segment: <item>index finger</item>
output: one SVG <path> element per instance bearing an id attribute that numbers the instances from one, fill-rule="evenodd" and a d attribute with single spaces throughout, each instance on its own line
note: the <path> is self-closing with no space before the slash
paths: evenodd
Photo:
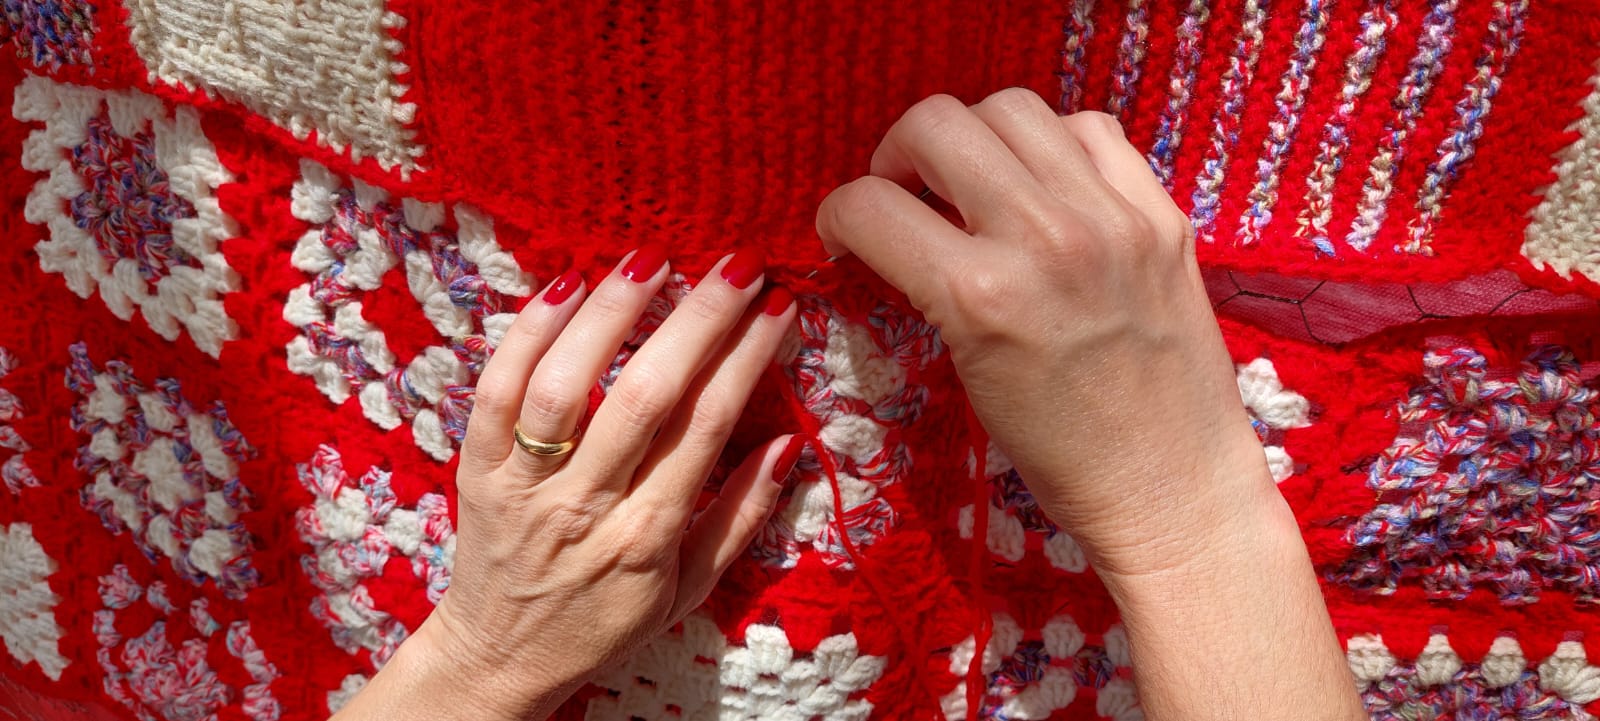
<path id="1" fill-rule="evenodd" d="M 880 276 L 903 292 L 916 307 L 924 311 L 943 300 L 946 292 L 945 278 L 959 269 L 959 259 L 965 257 L 973 237 L 956 228 L 936 211 L 891 180 L 876 176 L 865 176 L 837 188 L 824 199 L 818 209 L 816 228 L 826 250 L 833 255 L 854 254 Z"/>

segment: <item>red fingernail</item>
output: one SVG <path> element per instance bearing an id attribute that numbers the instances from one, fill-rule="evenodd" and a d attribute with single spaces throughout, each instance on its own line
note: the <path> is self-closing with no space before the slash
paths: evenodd
<path id="1" fill-rule="evenodd" d="M 782 286 L 772 286 L 766 293 L 765 302 L 763 306 L 763 314 L 774 316 L 782 315 L 794 302 L 793 294 Z"/>
<path id="2" fill-rule="evenodd" d="M 666 249 L 658 244 L 650 244 L 636 250 L 627 264 L 622 268 L 621 273 L 624 277 L 634 282 L 643 283 L 653 278 L 667 261 Z"/>
<path id="3" fill-rule="evenodd" d="M 560 305 L 571 297 L 583 282 L 582 276 L 575 270 L 569 270 L 553 282 L 540 298 L 547 304 L 553 306 Z"/>
<path id="4" fill-rule="evenodd" d="M 765 272 L 765 259 L 760 252 L 741 248 L 724 265 L 721 271 L 722 278 L 736 288 L 743 289 L 747 288 Z"/>
<path id="5" fill-rule="evenodd" d="M 792 472 L 808 439 L 801 435 L 795 434 L 790 440 L 774 465 L 772 478 L 773 482 L 781 485 L 785 484 L 789 476 Z"/>

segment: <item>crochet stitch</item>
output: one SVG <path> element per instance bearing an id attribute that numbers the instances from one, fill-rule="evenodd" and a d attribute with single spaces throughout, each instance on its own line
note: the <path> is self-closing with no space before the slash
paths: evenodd
<path id="1" fill-rule="evenodd" d="M 19 54 L 30 59 L 33 67 L 57 70 L 64 65 L 89 65 L 95 32 L 94 3 L 76 0 L 0 0 L 0 46 L 8 40 L 16 44 Z"/>
<path id="2" fill-rule="evenodd" d="M 915 101 L 939 91 L 971 104 L 1008 85 L 1032 88 L 1061 111 L 1108 110 L 1198 229 L 1197 257 L 1265 463 L 1299 522 L 1338 636 L 1374 718 L 1591 718 L 1599 710 L 1591 481 L 1600 287 L 1600 207 L 1592 194 L 1600 142 L 1600 23 L 1587 0 L 1066 0 L 973 4 L 887 0 L 836 13 L 808 4 L 358 0 L 0 0 L 0 126 L 0 245 L 9 255 L 0 334 L 0 558 L 0 706 L 11 689 L 54 703 L 109 706 L 125 719 L 320 719 L 356 695 L 445 593 L 453 557 L 456 458 L 477 376 L 513 315 L 544 281 L 575 268 L 591 287 L 633 246 L 664 243 L 670 278 L 589 396 L 592 405 L 716 259 L 740 245 L 765 252 L 768 280 L 794 292 L 800 316 L 698 499 L 705 504 L 749 450 L 791 432 L 809 440 L 771 522 L 689 619 L 574 694 L 553 718 L 1138 719 L 1137 678 L 1114 605 L 1071 535 L 1053 524 L 975 417 L 938 331 L 854 258 L 825 263 L 813 233 L 817 200 L 862 169 L 881 133 Z M 1130 419 L 1159 422 L 1165 389 L 1154 387 Z"/>

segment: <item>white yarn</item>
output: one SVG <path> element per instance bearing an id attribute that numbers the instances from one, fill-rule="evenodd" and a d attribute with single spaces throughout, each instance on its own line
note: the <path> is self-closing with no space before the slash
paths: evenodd
<path id="1" fill-rule="evenodd" d="M 1557 646 L 1554 653 L 1539 666 L 1540 682 L 1541 687 L 1557 694 L 1570 703 L 1578 705 L 1585 705 L 1600 699 L 1600 668 L 1589 665 L 1583 645 L 1576 641 L 1564 641 Z"/>
<path id="2" fill-rule="evenodd" d="M 295 336 L 286 347 L 286 367 L 292 372 L 311 377 L 316 387 L 336 404 L 341 404 L 350 397 L 350 385 L 337 364 L 333 360 L 317 356 L 310 348 L 309 343 L 304 336 Z"/>
<path id="3" fill-rule="evenodd" d="M 1258 418 L 1273 428 L 1288 429 L 1309 426 L 1310 403 L 1303 397 L 1285 389 L 1271 361 L 1265 358 L 1258 358 L 1239 368 L 1237 375 L 1237 381 L 1244 404 Z"/>
<path id="4" fill-rule="evenodd" d="M 482 322 L 485 338 L 491 347 L 498 348 L 505 334 L 517 317 L 517 313 L 503 312 L 485 317 Z"/>
<path id="5" fill-rule="evenodd" d="M 213 528 L 203 532 L 191 543 L 188 557 L 190 562 L 201 571 L 213 577 L 221 577 L 223 570 L 228 563 L 239 556 L 244 550 L 235 541 L 232 535 L 225 531 Z"/>
<path id="6" fill-rule="evenodd" d="M 1012 563 L 1020 561 L 1025 555 L 1028 532 L 1019 519 L 1006 511 L 991 504 L 987 507 L 989 515 L 986 542 L 989 551 Z M 1082 550 L 1066 532 L 1058 532 L 1042 540 L 1043 551 L 1051 566 L 1064 571 L 1080 574 L 1088 568 L 1088 562 Z M 962 539 L 972 539 L 975 529 L 974 506 L 968 505 L 958 509 L 957 530 Z"/>
<path id="7" fill-rule="evenodd" d="M 169 433 L 176 428 L 180 421 L 179 417 L 168 408 L 162 400 L 160 396 L 153 392 L 146 392 L 138 395 L 137 400 L 144 417 L 145 422 L 152 430 Z"/>
<path id="8" fill-rule="evenodd" d="M 406 198 L 401 200 L 401 209 L 407 225 L 420 232 L 427 233 L 435 230 L 442 225 L 446 215 L 445 206 L 441 203 L 429 203 L 410 198 Z"/>
<path id="9" fill-rule="evenodd" d="M 403 508 L 396 508 L 390 512 L 382 527 L 383 534 L 400 554 L 413 557 L 420 548 L 423 538 L 423 530 L 420 517 L 416 511 Z"/>
<path id="10" fill-rule="evenodd" d="M 854 634 L 830 635 L 808 654 L 794 651 L 781 627 L 753 624 L 745 628 L 745 646 L 730 645 L 707 615 L 697 612 L 684 619 L 682 629 L 655 639 L 626 664 L 602 674 L 593 683 L 616 694 L 599 696 L 588 703 L 586 721 L 623 721 L 634 718 L 678 718 L 688 720 L 750 721 L 789 718 L 798 721 L 865 721 L 873 709 L 869 701 L 849 697 L 867 688 L 883 674 L 885 658 L 860 655 Z M 700 663 L 697 658 L 711 659 L 712 663 Z M 669 713 L 668 706 L 677 708 L 678 714 Z"/>
<path id="11" fill-rule="evenodd" d="M 108 91 L 58 83 L 43 77 L 27 76 L 14 92 L 13 115 L 19 120 L 45 124 L 24 140 L 22 167 L 50 176 L 34 185 L 23 211 L 26 220 L 49 227 L 49 237 L 35 244 L 43 271 L 60 274 L 73 292 L 85 299 L 98 290 L 109 310 L 125 321 L 138 309 L 154 332 L 172 341 L 185 329 L 199 349 L 217 358 L 224 343 L 237 337 L 237 326 L 226 314 L 220 296 L 238 289 L 240 281 L 217 246 L 238 233 L 233 220 L 223 213 L 214 195 L 215 188 L 232 181 L 200 127 L 198 110 L 181 106 L 169 112 L 160 100 L 134 90 Z M 174 244 L 199 261 L 200 267 L 173 266 L 154 282 L 154 293 L 131 257 L 108 263 L 101 255 L 93 236 L 73 223 L 69 202 L 87 189 L 73 168 L 71 149 L 86 141 L 86 125 L 103 107 L 115 131 L 126 138 L 148 131 L 154 138 L 155 162 L 166 173 L 171 191 L 192 205 L 196 217 L 174 220 L 171 230 Z"/>
<path id="12" fill-rule="evenodd" d="M 96 477 L 91 492 L 93 496 L 109 502 L 112 506 L 113 512 L 117 517 L 131 532 L 138 533 L 144 528 L 144 505 L 136 496 L 116 485 L 112 476 L 107 472 L 100 472 Z"/>
<path id="13" fill-rule="evenodd" d="M 104 375 L 96 375 L 94 379 L 95 389 L 91 392 L 86 400 L 85 413 L 88 418 L 105 421 L 114 424 L 122 422 L 128 410 L 126 399 L 117 391 L 114 379 Z"/>
<path id="14" fill-rule="evenodd" d="M 204 508 L 206 516 L 220 525 L 226 525 L 232 523 L 237 517 L 238 511 L 229 505 L 222 491 L 210 491 L 205 494 Z"/>
<path id="15" fill-rule="evenodd" d="M 1073 573 L 1083 573 L 1088 567 L 1088 562 L 1081 548 L 1066 532 L 1058 532 L 1057 534 L 1046 539 L 1044 543 L 1044 549 L 1047 559 L 1054 568 Z"/>
<path id="16" fill-rule="evenodd" d="M 1516 640 L 1508 636 L 1502 636 L 1495 639 L 1485 657 L 1480 664 L 1479 671 L 1486 684 L 1491 688 L 1502 688 L 1520 681 L 1527 668 L 1527 660 Z"/>
<path id="17" fill-rule="evenodd" d="M 830 319 L 823 368 L 834 377 L 829 386 L 842 396 L 862 399 L 874 405 L 905 388 L 906 367 L 884 355 L 868 329 L 857 324 Z"/>
<path id="18" fill-rule="evenodd" d="M 1076 698 L 1077 685 L 1072 673 L 1065 668 L 1051 667 L 1044 671 L 1042 678 L 1027 687 L 1001 705 L 1006 718 L 1022 721 L 1047 719 L 1054 710 L 1064 708 Z"/>
<path id="19" fill-rule="evenodd" d="M 850 457 L 858 462 L 865 462 L 883 447 L 888 428 L 868 417 L 846 413 L 831 420 L 818 432 L 818 438 L 829 450 Z"/>
<path id="20" fill-rule="evenodd" d="M 328 538 L 336 541 L 351 542 L 361 539 L 372 520 L 366 501 L 366 495 L 356 488 L 341 488 L 334 498 L 318 498 L 313 505 L 317 519 Z"/>
<path id="21" fill-rule="evenodd" d="M 779 520 L 789 528 L 797 541 L 808 542 L 816 540 L 834 517 L 834 501 L 833 486 L 826 480 L 797 484 L 788 503 L 778 516 Z M 870 501 L 876 497 L 876 487 L 861 479 L 842 473 L 837 473 L 837 480 L 841 493 L 843 507 L 850 508 Z"/>
<path id="22" fill-rule="evenodd" d="M 1541 190 L 1542 200 L 1530 213 L 1530 220 L 1525 229 L 1521 252 L 1535 268 L 1552 270 L 1564 278 L 1570 278 L 1576 272 L 1592 281 L 1600 281 L 1600 193 L 1596 192 L 1600 162 L 1600 73 L 1589 80 L 1593 88 L 1582 104 L 1585 115 L 1570 128 L 1579 136 L 1556 154 L 1554 169 L 1556 180 Z"/>
<path id="23" fill-rule="evenodd" d="M 456 239 L 461 257 L 477 266 L 479 273 L 492 290 L 509 296 L 524 297 L 531 295 L 534 290 L 533 277 L 522 270 L 511 252 L 500 248 L 495 238 L 492 220 L 488 215 L 470 205 L 461 204 L 453 208 L 457 226 Z"/>
<path id="24" fill-rule="evenodd" d="M 1358 687 L 1363 688 L 1386 677 L 1396 664 L 1396 659 L 1383 643 L 1380 636 L 1364 634 L 1353 636 L 1346 641 L 1346 659 Z"/>
<path id="25" fill-rule="evenodd" d="M 216 437 L 211 418 L 207 416 L 198 416 L 198 422 L 185 424 L 189 445 L 199 456 L 206 473 L 222 482 L 237 476 L 238 471 L 236 463 L 223 448 L 222 441 Z"/>
<path id="26" fill-rule="evenodd" d="M 413 439 L 420 448 L 434 458 L 441 461 L 448 460 L 455 452 L 454 448 L 437 413 L 430 409 L 420 409 L 412 419 L 412 429 Z"/>
<path id="27" fill-rule="evenodd" d="M 381 381 L 373 381 L 362 386 L 359 396 L 360 404 L 366 417 L 381 428 L 385 430 L 392 430 L 399 427 L 403 420 L 398 410 L 389 400 L 387 388 Z"/>
<path id="28" fill-rule="evenodd" d="M 420 300 L 424 315 L 441 335 L 447 337 L 463 336 L 472 332 L 472 315 L 454 303 L 444 283 L 435 275 L 429 254 L 423 250 L 414 250 L 406 254 L 405 261 L 406 280 L 413 295 Z"/>
<path id="29" fill-rule="evenodd" d="M 329 713 L 336 713 L 349 703 L 365 686 L 368 681 L 366 676 L 359 674 L 349 674 L 342 680 L 339 688 L 328 692 L 326 696 L 327 700 L 326 704 Z"/>
<path id="30" fill-rule="evenodd" d="M 424 151 L 408 126 L 414 117 L 415 105 L 401 101 L 408 87 L 395 79 L 409 68 L 393 57 L 404 49 L 388 29 L 403 26 L 404 19 L 386 10 L 382 0 L 137 0 L 127 3 L 130 42 L 146 66 L 151 80 L 216 94 L 247 107 L 303 140 L 315 132 L 317 144 L 343 152 L 347 149 L 353 159 L 372 158 L 385 170 L 399 167 L 403 177 L 415 170 Z M 329 59 L 337 59 L 337 72 L 329 72 Z M 272 47 L 272 52 L 257 52 L 257 45 Z"/>
<path id="31" fill-rule="evenodd" d="M 59 680 L 62 672 L 69 664 L 69 660 L 60 654 L 58 644 L 63 632 L 54 615 L 54 608 L 59 599 L 50 589 L 46 579 L 57 570 L 57 565 L 44 551 L 32 534 L 31 525 L 23 523 L 0 526 L 0 637 L 10 655 L 20 664 L 37 663 L 41 671 L 52 680 Z"/>
<path id="32" fill-rule="evenodd" d="M 1067 658 L 1076 655 L 1083 647 L 1086 639 L 1084 634 L 1070 616 L 1055 616 L 1046 624 L 1040 633 L 1047 653 L 1054 658 Z"/>
<path id="33" fill-rule="evenodd" d="M 103 428 L 90 436 L 89 451 L 98 457 L 113 461 L 120 460 L 125 454 L 126 449 L 121 443 L 113 429 Z"/>
<path id="34" fill-rule="evenodd" d="M 175 510 L 188 502 L 199 498 L 203 491 L 190 482 L 184 475 L 184 470 L 177 457 L 177 449 L 171 437 L 154 438 L 147 447 L 136 452 L 130 465 L 132 470 L 149 480 L 147 492 L 151 500 L 161 509 L 167 511 Z"/>
<path id="35" fill-rule="evenodd" d="M 183 552 L 181 541 L 173 532 L 173 524 L 169 517 L 162 515 L 151 516 L 143 532 L 144 538 L 153 546 L 169 557 L 174 557 Z"/>
<path id="36" fill-rule="evenodd" d="M 1142 721 L 1145 717 L 1138 703 L 1137 691 L 1133 683 L 1127 679 L 1113 678 L 1108 681 L 1105 687 L 1098 691 L 1096 699 L 1096 713 L 1102 717 L 1113 719 L 1113 721 Z"/>
<path id="37" fill-rule="evenodd" d="M 225 450 L 213 427 L 215 420 L 209 413 L 199 412 L 196 404 L 180 404 L 180 414 L 169 409 L 154 392 L 146 391 L 136 396 L 137 411 L 145 416 L 147 436 L 127 461 L 127 469 L 145 482 L 139 493 L 124 487 L 110 471 L 99 472 L 87 490 L 89 497 L 111 504 L 112 513 L 134 534 L 171 559 L 186 559 L 189 565 L 220 582 L 227 563 L 247 552 L 244 538 L 228 529 L 238 512 L 229 505 L 220 488 L 238 476 L 237 462 Z M 122 426 L 134 404 L 116 390 L 114 377 L 105 372 L 93 375 L 93 388 L 82 399 L 86 415 L 116 424 L 96 431 L 88 440 L 89 451 L 100 457 L 113 460 L 126 458 L 135 440 L 118 435 L 133 430 Z M 203 527 L 178 533 L 170 514 L 196 501 L 203 501 Z M 180 442 L 186 443 L 204 472 L 187 469 L 180 455 Z"/>
<path id="38" fill-rule="evenodd" d="M 1251 416 L 1275 430 L 1286 430 L 1310 426 L 1310 403 L 1306 398 L 1284 387 L 1271 361 L 1266 358 L 1259 358 L 1238 367 L 1236 380 L 1244 406 Z M 1279 484 L 1294 474 L 1294 461 L 1282 446 L 1264 444 L 1263 449 L 1272 476 Z"/>
<path id="39" fill-rule="evenodd" d="M 1414 664 L 1417 672 L 1418 683 L 1426 688 L 1450 683 L 1463 666 L 1462 660 L 1451 647 L 1447 637 L 1441 634 L 1432 634 Z"/>

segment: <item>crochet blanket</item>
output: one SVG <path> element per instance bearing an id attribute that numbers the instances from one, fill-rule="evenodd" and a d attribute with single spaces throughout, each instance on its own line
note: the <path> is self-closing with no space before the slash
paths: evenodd
<path id="1" fill-rule="evenodd" d="M 317 719 L 340 707 L 388 658 L 448 587 L 453 546 L 453 470 L 476 374 L 530 290 L 573 265 L 594 279 L 637 243 L 666 241 L 680 270 L 641 329 L 661 320 L 698 274 L 735 244 L 765 247 L 775 279 L 801 294 L 800 325 L 733 442 L 732 454 L 795 428 L 816 438 L 780 511 L 703 609 L 579 693 L 560 713 L 570 719 L 1140 719 L 1134 676 L 1115 610 L 1070 536 L 1052 524 L 972 419 L 937 333 L 854 262 L 826 263 L 811 230 L 814 205 L 833 186 L 863 172 L 876 138 L 906 106 L 937 91 L 973 102 L 1004 86 L 1026 85 L 1067 111 L 1096 108 L 1117 116 L 1198 228 L 1200 257 L 1271 472 L 1299 517 L 1353 671 L 1373 718 L 1587 718 L 1599 708 L 1600 484 L 1600 88 L 1600 22 L 1588 0 L 1029 0 L 981 5 L 945 0 L 737 7 L 705 0 L 427 3 L 417 0 L 0 0 L 0 478 L 0 702 L 41 719 L 72 711 L 106 719 Z M 1134 413 L 1161 413 L 1155 387 Z"/>

